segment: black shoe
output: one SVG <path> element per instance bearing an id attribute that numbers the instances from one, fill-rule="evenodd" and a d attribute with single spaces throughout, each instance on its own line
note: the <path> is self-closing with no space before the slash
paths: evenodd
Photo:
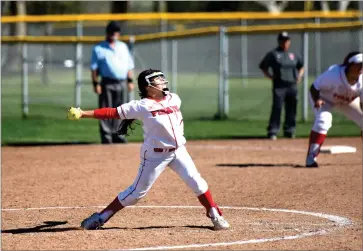
<path id="1" fill-rule="evenodd" d="M 317 162 L 313 162 L 313 163 L 308 165 L 307 163 L 306 167 L 313 168 L 318 168 L 319 166 Z"/>
<path id="2" fill-rule="evenodd" d="M 113 143 L 119 143 L 124 144 L 128 143 L 127 139 L 125 137 L 118 135 L 113 135 L 112 139 L 113 141 Z"/>
<path id="3" fill-rule="evenodd" d="M 285 131 L 284 136 L 285 138 L 289 138 L 294 139 L 295 138 L 295 134 L 294 133 L 286 132 Z"/>

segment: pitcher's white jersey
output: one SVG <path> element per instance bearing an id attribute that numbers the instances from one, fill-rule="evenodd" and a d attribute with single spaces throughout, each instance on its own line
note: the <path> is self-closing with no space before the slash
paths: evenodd
<path id="1" fill-rule="evenodd" d="M 144 145 L 148 147 L 165 148 L 178 148 L 186 143 L 186 140 L 184 136 L 184 129 L 183 118 L 180 109 L 181 101 L 178 95 L 173 93 L 168 94 L 162 101 L 156 101 L 152 99 L 146 98 L 139 100 L 135 100 L 117 107 L 117 110 L 121 119 L 136 119 L 143 122 L 144 138 Z"/>
<path id="2" fill-rule="evenodd" d="M 350 103 L 358 97 L 362 95 L 362 75 L 360 75 L 359 79 L 354 85 L 350 85 L 347 80 L 345 73 L 346 66 L 334 65 L 317 78 L 313 84 L 316 89 L 320 91 L 320 96 L 323 100 L 332 104 L 337 104 L 342 105 Z"/>

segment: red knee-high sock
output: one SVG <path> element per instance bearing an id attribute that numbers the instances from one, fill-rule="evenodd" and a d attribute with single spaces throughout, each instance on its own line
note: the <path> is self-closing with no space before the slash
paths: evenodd
<path id="1" fill-rule="evenodd" d="M 218 206 L 217 205 L 214 201 L 211 194 L 209 190 L 208 189 L 205 193 L 199 196 L 198 197 L 199 200 L 201 204 L 205 207 L 206 211 L 207 218 L 208 217 L 210 217 L 209 212 L 212 207 L 216 208 L 219 214 L 222 215 L 222 213 Z"/>
<path id="2" fill-rule="evenodd" d="M 312 131 L 311 131 L 310 135 L 308 151 L 307 155 L 312 155 L 314 158 L 318 156 L 320 152 L 320 149 L 326 137 L 326 134 L 316 133 L 318 132 Z"/>
<path id="3" fill-rule="evenodd" d="M 120 202 L 117 196 L 106 208 L 101 211 L 100 216 L 104 223 L 108 221 L 112 216 L 124 207 Z"/>

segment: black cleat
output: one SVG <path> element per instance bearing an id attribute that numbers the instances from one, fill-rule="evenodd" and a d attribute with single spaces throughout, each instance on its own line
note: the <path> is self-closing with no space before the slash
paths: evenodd
<path id="1" fill-rule="evenodd" d="M 285 134 L 284 132 L 284 137 L 286 138 L 295 139 L 295 134 L 294 133 L 290 133 L 286 132 Z"/>
<path id="2" fill-rule="evenodd" d="M 319 166 L 317 162 L 313 162 L 312 164 L 306 164 L 306 167 L 313 168 L 318 168 Z"/>

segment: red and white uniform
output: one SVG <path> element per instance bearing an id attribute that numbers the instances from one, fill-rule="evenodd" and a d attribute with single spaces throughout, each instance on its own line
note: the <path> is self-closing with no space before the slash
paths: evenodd
<path id="1" fill-rule="evenodd" d="M 171 93 L 162 100 L 163 101 L 158 102 L 152 99 L 145 98 L 138 101 L 135 100 L 117 107 L 117 110 L 121 119 L 136 119 L 143 122 L 144 140 L 144 146 L 155 148 L 177 148 L 184 145 L 186 141 L 184 137 L 183 122 L 183 118 L 180 111 L 181 101 L 178 95 Z"/>
<path id="2" fill-rule="evenodd" d="M 309 145 L 306 161 L 306 166 L 317 167 L 316 159 L 319 154 L 322 145 L 326 137 L 328 131 L 332 125 L 332 110 L 335 109 L 344 114 L 349 119 L 353 121 L 363 130 L 363 122 L 362 103 L 363 99 L 362 82 L 362 76 L 361 74 L 356 83 L 352 85 L 348 83 L 345 72 L 347 66 L 339 65 L 333 65 L 325 72 L 317 78 L 313 85 L 319 92 L 319 97 L 325 102 L 320 108 L 316 108 L 310 93 L 310 99 L 315 115 L 315 120 L 310 134 Z M 361 55 L 358 55 L 355 59 L 359 59 L 361 63 Z"/>
<path id="3" fill-rule="evenodd" d="M 181 100 L 177 94 L 171 93 L 162 100 L 158 101 L 146 98 L 136 101 L 132 101 L 117 107 L 117 111 L 121 119 L 136 119 L 143 122 L 144 140 L 140 154 L 141 162 L 137 177 L 132 185 L 118 195 L 119 200 L 123 206 L 127 206 L 135 204 L 138 200 L 145 196 L 148 191 L 159 176 L 165 169 L 168 166 L 180 176 L 184 181 L 194 192 L 198 197 L 208 191 L 208 186 L 206 182 L 201 176 L 185 147 L 186 140 L 184 136 L 184 129 L 182 113 L 180 112 Z"/>
<path id="4" fill-rule="evenodd" d="M 345 73 L 345 66 L 334 65 L 316 79 L 316 80 L 313 84 L 316 89 L 320 91 L 320 98 L 326 103 L 319 109 L 313 108 L 315 115 L 315 121 L 312 130 L 318 133 L 326 134 L 332 125 L 332 116 L 331 111 L 335 109 L 344 114 L 349 119 L 353 121 L 363 130 L 363 115 L 360 106 L 363 99 L 361 97 L 363 96 L 362 89 L 362 74 L 354 85 L 350 85 L 347 80 Z M 310 100 L 313 107 L 315 106 L 310 95 Z"/>

